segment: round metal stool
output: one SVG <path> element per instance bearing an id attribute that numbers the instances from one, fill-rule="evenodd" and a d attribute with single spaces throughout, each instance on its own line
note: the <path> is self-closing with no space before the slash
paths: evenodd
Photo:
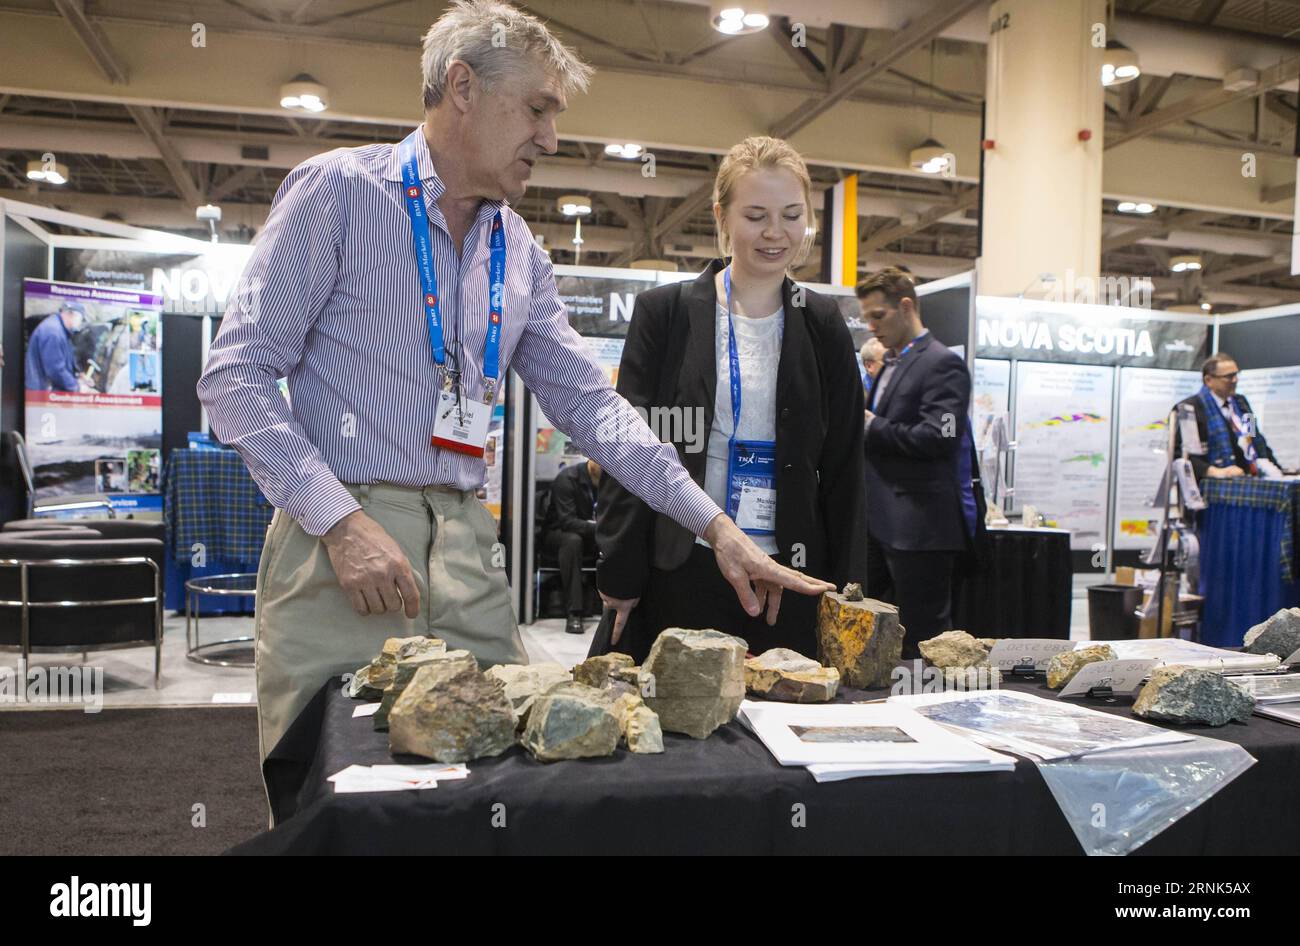
<path id="1" fill-rule="evenodd" d="M 255 652 L 253 647 L 239 648 L 225 659 L 206 656 L 202 652 L 209 649 L 253 642 L 253 636 L 234 637 L 200 644 L 200 619 L 198 600 L 201 595 L 256 597 L 256 573 L 232 573 L 199 577 L 185 581 L 186 594 L 185 599 L 186 617 L 187 659 L 207 665 L 227 667 L 250 667 L 254 665 Z"/>

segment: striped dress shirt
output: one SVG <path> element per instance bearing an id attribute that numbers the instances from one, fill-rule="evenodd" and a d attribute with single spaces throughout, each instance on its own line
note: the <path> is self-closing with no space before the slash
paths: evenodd
<path id="1" fill-rule="evenodd" d="M 315 536 L 360 506 L 343 485 L 384 482 L 411 487 L 442 485 L 474 490 L 485 481 L 484 460 L 431 447 L 438 377 L 427 326 L 396 145 L 380 144 L 319 154 L 293 169 L 278 190 L 269 217 L 231 299 L 197 390 L 215 434 L 238 451 L 267 498 Z M 550 259 L 534 241 L 527 223 L 504 202 L 485 200 L 458 253 L 437 202 L 444 189 L 422 136 L 416 153 L 428 214 L 447 348 L 463 337 L 462 376 L 467 396 L 482 399 L 489 288 L 489 235 L 493 216 L 501 212 L 506 240 L 505 294 L 500 345 L 501 373 L 512 367 L 536 396 L 548 418 L 587 454 L 649 505 L 699 535 L 720 510 L 682 467 L 672 446 L 660 442 L 589 357 L 559 298 Z M 279 377 L 286 377 L 292 408 L 276 388 Z"/>

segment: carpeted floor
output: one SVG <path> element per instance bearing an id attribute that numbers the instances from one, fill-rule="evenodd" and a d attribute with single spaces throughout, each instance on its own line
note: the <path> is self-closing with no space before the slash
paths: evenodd
<path id="1" fill-rule="evenodd" d="M 0 711 L 0 855 L 90 855 L 217 854 L 266 828 L 268 813 L 259 773 L 255 707 L 244 706 L 176 709 L 107 709 L 95 715 L 66 710 Z M 206 827 L 196 827 L 196 805 L 201 805 Z"/>

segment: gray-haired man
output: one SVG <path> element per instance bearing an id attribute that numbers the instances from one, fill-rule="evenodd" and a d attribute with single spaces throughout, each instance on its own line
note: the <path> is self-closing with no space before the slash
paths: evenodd
<path id="1" fill-rule="evenodd" d="M 482 664 L 527 661 L 511 608 L 505 574 L 494 560 L 495 524 L 473 494 L 484 478 L 482 454 L 488 412 L 511 366 L 539 399 L 548 417 L 591 457 L 649 504 L 706 538 L 748 612 L 775 611 L 783 587 L 814 595 L 831 587 L 778 565 L 761 552 L 689 477 L 670 446 L 658 442 L 589 359 L 558 298 L 550 261 L 507 201 L 521 197 L 536 159 L 557 149 L 555 123 L 569 93 L 585 89 L 591 72 L 535 19 L 505 4 L 476 0 L 454 4 L 424 37 L 424 124 L 402 143 L 333 151 L 304 162 L 286 177 L 213 349 L 198 391 L 217 435 L 238 450 L 277 512 L 264 547 L 258 583 L 257 678 L 261 748 L 265 758 L 323 681 L 364 664 L 389 636 L 429 633 L 472 651 Z M 618 438 L 597 438 L 620 415 L 631 415 Z M 293 410 L 275 387 L 287 375 Z"/>

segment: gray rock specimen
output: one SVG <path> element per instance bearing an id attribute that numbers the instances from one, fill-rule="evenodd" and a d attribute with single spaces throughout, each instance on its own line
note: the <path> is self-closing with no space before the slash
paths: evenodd
<path id="1" fill-rule="evenodd" d="M 644 703 L 657 714 L 663 731 L 683 733 L 701 740 L 734 718 L 745 693 L 744 660 L 747 647 L 743 640 L 716 630 L 691 630 L 671 628 L 662 632 L 654 643 L 642 668 Z"/>
<path id="2" fill-rule="evenodd" d="M 850 601 L 860 601 L 864 600 L 864 593 L 860 583 L 852 582 L 846 584 L 842 592 L 844 599 Z"/>
<path id="3" fill-rule="evenodd" d="M 922 656 L 938 669 L 976 667 L 987 665 L 989 649 L 982 641 L 961 630 L 952 630 L 919 642 L 918 646 Z"/>
<path id="4" fill-rule="evenodd" d="M 1064 651 L 1053 655 L 1047 667 L 1047 686 L 1052 689 L 1058 689 L 1065 686 L 1078 672 L 1084 666 L 1090 663 L 1117 659 L 1117 654 L 1108 644 L 1098 644 L 1076 650 Z"/>
<path id="5" fill-rule="evenodd" d="M 832 667 L 825 667 L 793 650 L 785 648 L 773 648 L 756 657 L 745 660 L 745 684 L 749 693 L 774 701 L 801 703 L 830 702 L 834 697 L 839 685 L 840 672 Z"/>
<path id="6" fill-rule="evenodd" d="M 616 698 L 614 708 L 622 737 L 631 752 L 644 754 L 659 753 L 664 751 L 662 731 L 657 714 L 644 704 L 642 698 L 634 693 L 623 693 Z"/>
<path id="7" fill-rule="evenodd" d="M 655 754 L 664 752 L 663 734 L 659 718 L 649 707 L 642 705 L 635 708 L 630 712 L 623 735 L 630 752 L 641 754 Z"/>
<path id="8" fill-rule="evenodd" d="M 828 592 L 820 599 L 818 611 L 818 661 L 821 665 L 833 667 L 839 671 L 842 685 L 857 688 L 883 687 L 891 683 L 891 675 L 900 658 L 905 629 L 899 621 L 899 613 L 896 607 L 874 599 L 855 600 L 846 595 Z"/>
<path id="9" fill-rule="evenodd" d="M 617 747 L 621 733 L 614 707 L 615 700 L 611 693 L 577 682 L 555 684 L 538 697 L 534 704 L 521 740 L 522 744 L 538 760 L 544 762 L 611 755 Z"/>
<path id="10" fill-rule="evenodd" d="M 1231 721 L 1247 722 L 1252 713 L 1255 702 L 1254 697 L 1244 689 L 1216 672 L 1180 665 L 1155 668 L 1134 705 L 1134 713 L 1145 718 L 1180 723 L 1203 723 L 1219 727 Z"/>
<path id="11" fill-rule="evenodd" d="M 642 697 L 644 689 L 641 668 L 636 666 L 620 666 L 612 670 L 608 678 L 607 686 L 616 696 L 626 693 Z"/>
<path id="12" fill-rule="evenodd" d="M 479 670 L 471 655 L 470 664 L 460 659 L 433 660 L 420 667 L 393 706 L 390 715 L 390 752 L 412 754 L 444 763 L 458 763 L 500 754 L 515 743 L 516 731 L 515 712 L 499 681 L 490 679 Z M 465 653 L 469 651 L 456 651 L 448 655 Z"/>
<path id="13" fill-rule="evenodd" d="M 1273 654 L 1283 661 L 1300 648 L 1300 608 L 1281 609 L 1265 621 L 1251 628 L 1245 635 L 1244 642 L 1246 652 L 1253 654 Z"/>
<path id="14" fill-rule="evenodd" d="M 347 696 L 373 701 L 381 699 L 384 691 L 392 681 L 396 663 L 400 659 L 431 653 L 446 653 L 446 643 L 440 639 L 423 635 L 404 638 L 391 637 L 386 640 L 379 655 L 355 673 L 347 689 Z"/>
<path id="15" fill-rule="evenodd" d="M 630 668 L 635 666 L 634 660 L 628 655 L 615 652 L 587 659 L 573 668 L 573 680 L 598 689 L 606 687 L 614 670 L 624 668 Z"/>
<path id="16" fill-rule="evenodd" d="M 521 729 L 526 725 L 529 714 L 537 696 L 552 686 L 571 680 L 570 672 L 559 663 L 549 662 L 527 665 L 503 664 L 493 666 L 486 671 L 486 677 L 501 682 L 507 697 L 511 702 L 517 717 L 517 728 Z"/>
<path id="17" fill-rule="evenodd" d="M 477 667 L 477 661 L 468 650 L 447 651 L 442 651 L 431 649 L 415 652 L 413 656 L 398 659 L 394 666 L 392 680 L 383 692 L 381 704 L 377 711 L 372 715 L 373 726 L 376 731 L 387 731 L 391 710 L 420 667 L 434 662 L 445 661 L 468 667 Z"/>

